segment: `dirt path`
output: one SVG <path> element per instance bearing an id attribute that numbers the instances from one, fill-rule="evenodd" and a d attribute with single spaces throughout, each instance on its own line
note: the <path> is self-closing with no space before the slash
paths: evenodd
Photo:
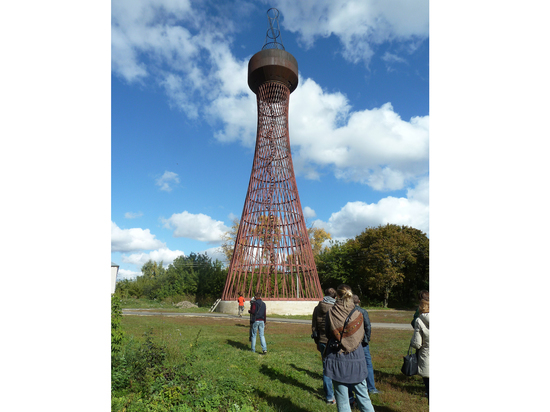
<path id="1" fill-rule="evenodd" d="M 217 318 L 240 319 L 237 315 L 233 315 L 218 313 L 193 313 L 155 312 L 154 310 L 146 309 L 123 309 L 122 314 L 126 316 L 161 316 L 176 317 L 180 316 L 197 317 L 212 317 Z M 410 324 L 389 323 L 371 323 L 371 328 L 380 328 L 404 330 L 408 330 L 412 331 L 412 328 Z M 289 323 L 312 324 L 310 320 L 295 319 L 277 318 L 272 317 L 268 318 L 268 322 Z"/>

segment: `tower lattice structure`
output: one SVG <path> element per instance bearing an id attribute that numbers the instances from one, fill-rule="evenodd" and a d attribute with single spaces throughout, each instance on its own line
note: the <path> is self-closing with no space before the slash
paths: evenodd
<path id="1" fill-rule="evenodd" d="M 257 132 L 254 159 L 247 193 L 223 295 L 221 300 L 235 300 L 240 292 L 246 297 L 253 296 L 257 290 L 265 300 L 320 300 L 323 296 L 299 197 L 292 161 L 288 128 L 289 97 L 298 85 L 298 67 L 296 59 L 282 47 L 278 25 L 278 11 L 271 8 L 268 12 L 269 26 L 264 47 L 250 59 L 248 67 L 248 85 L 257 96 Z"/>

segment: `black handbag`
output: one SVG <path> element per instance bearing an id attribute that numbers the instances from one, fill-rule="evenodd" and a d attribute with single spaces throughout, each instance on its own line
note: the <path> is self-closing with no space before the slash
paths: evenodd
<path id="1" fill-rule="evenodd" d="M 417 355 L 411 351 L 412 347 L 410 345 L 409 348 L 407 356 L 403 356 L 403 365 L 401 369 L 401 371 L 404 375 L 409 376 L 413 376 L 417 374 L 418 374 L 418 364 Z"/>

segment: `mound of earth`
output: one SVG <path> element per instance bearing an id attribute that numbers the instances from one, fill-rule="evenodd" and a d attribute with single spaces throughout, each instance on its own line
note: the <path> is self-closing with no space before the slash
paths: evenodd
<path id="1" fill-rule="evenodd" d="M 188 301 L 182 301 L 175 304 L 173 305 L 179 308 L 185 309 L 190 308 L 197 308 L 198 306 Z"/>

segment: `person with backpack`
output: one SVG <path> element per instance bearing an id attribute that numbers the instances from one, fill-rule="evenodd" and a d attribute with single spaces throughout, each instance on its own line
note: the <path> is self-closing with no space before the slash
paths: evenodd
<path id="1" fill-rule="evenodd" d="M 324 291 L 326 295 L 314 309 L 312 317 L 312 336 L 319 352 L 321 353 L 323 365 L 323 387 L 325 394 L 327 404 L 335 404 L 332 380 L 326 376 L 325 365 L 325 356 L 324 356 L 326 345 L 328 340 L 325 329 L 325 321 L 327 312 L 331 309 L 335 302 L 336 295 L 336 290 L 333 288 L 329 288 Z"/>
<path id="2" fill-rule="evenodd" d="M 353 294 L 350 286 L 343 284 L 337 287 L 337 300 L 326 316 L 326 332 L 328 339 L 325 363 L 327 376 L 332 379 L 338 412 L 351 412 L 348 387 L 355 393 L 356 402 L 361 412 L 375 412 L 369 396 L 366 381 L 368 371 L 362 343 L 365 333 L 362 313 L 358 311 L 353 301 Z"/>

